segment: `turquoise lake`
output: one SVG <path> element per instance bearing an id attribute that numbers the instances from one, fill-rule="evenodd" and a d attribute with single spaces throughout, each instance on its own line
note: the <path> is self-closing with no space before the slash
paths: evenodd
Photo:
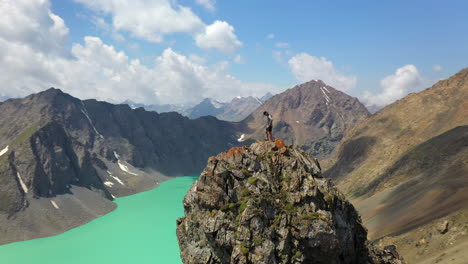
<path id="1" fill-rule="evenodd" d="M 183 216 L 183 209 L 182 200 L 193 182 L 199 177 L 197 176 L 190 176 L 176 178 L 162 183 L 159 187 L 150 191 L 116 199 L 119 208 L 110 213 L 81 226 L 56 236 L 45 238 L 37 239 L 0 246 L 0 264 L 28 264 L 32 263 L 41 264 L 128 264 L 132 263 L 143 264 L 149 263 L 156 264 L 181 264 L 176 234 L 176 219 Z"/>

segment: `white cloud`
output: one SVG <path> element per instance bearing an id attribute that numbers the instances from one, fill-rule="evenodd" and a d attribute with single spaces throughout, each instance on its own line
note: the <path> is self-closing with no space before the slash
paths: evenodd
<path id="1" fill-rule="evenodd" d="M 234 59 L 234 63 L 239 64 L 243 64 L 245 63 L 245 59 L 240 55 L 237 55 Z"/>
<path id="2" fill-rule="evenodd" d="M 266 38 L 269 39 L 274 39 L 275 38 L 275 34 L 271 33 L 267 35 Z"/>
<path id="3" fill-rule="evenodd" d="M 201 64 L 205 64 L 206 61 L 205 58 L 202 57 L 198 55 L 194 54 L 190 54 L 188 57 L 190 60 L 196 63 Z"/>
<path id="4" fill-rule="evenodd" d="M 204 49 L 217 49 L 223 52 L 228 53 L 233 53 L 242 46 L 242 42 L 239 41 L 234 33 L 234 28 L 225 21 L 215 21 L 214 23 L 206 27 L 204 32 L 196 35 L 195 37 L 196 43 L 198 46 Z"/>
<path id="5" fill-rule="evenodd" d="M 423 83 L 423 81 L 415 65 L 406 65 L 402 67 L 397 69 L 395 73 L 384 78 L 380 83 L 381 89 L 381 93 L 375 95 L 368 92 L 364 92 L 363 99 L 367 106 L 372 107 L 382 107 L 406 96 L 408 93 L 416 91 L 420 88 Z"/>
<path id="6" fill-rule="evenodd" d="M 111 25 L 106 22 L 104 18 L 95 16 L 93 16 L 90 18 L 85 17 L 85 18 L 90 20 L 91 22 L 95 24 L 97 28 L 101 30 L 105 33 L 109 35 L 114 40 L 118 42 L 124 42 L 126 41 L 125 37 L 121 34 Z"/>
<path id="7" fill-rule="evenodd" d="M 0 94 L 14 97 L 27 95 L 54 86 L 81 98 L 93 98 L 114 102 L 121 102 L 127 99 L 144 103 L 181 103 L 200 100 L 205 97 L 212 97 L 221 100 L 229 100 L 236 96 L 262 95 L 269 91 L 276 92 L 282 88 L 266 84 L 252 83 L 245 83 L 228 74 L 229 66 L 228 62 L 220 62 L 211 66 L 204 65 L 201 58 L 193 55 L 188 57 L 176 52 L 169 48 L 156 58 L 152 67 L 145 66 L 138 60 L 131 60 L 125 52 L 116 50 L 113 46 L 105 44 L 99 37 L 85 37 L 83 44 L 74 43 L 69 51 L 67 47 L 68 30 L 62 20 L 51 12 L 48 2 L 32 1 L 22 1 L 9 2 L 1 1 L 1 10 L 12 10 L 17 16 L 4 16 L 1 21 L 0 44 L 0 84 Z M 55 47 L 59 50 L 65 50 L 71 56 L 63 56 L 49 49 Z"/>
<path id="8" fill-rule="evenodd" d="M 215 10 L 215 6 L 216 0 L 196 0 L 196 3 L 211 11 L 214 11 Z"/>
<path id="9" fill-rule="evenodd" d="M 236 96 L 262 95 L 268 92 L 279 92 L 285 88 L 261 83 L 245 83 L 229 74 L 229 63 L 225 61 L 206 66 L 203 58 L 193 54 L 187 57 L 171 49 L 167 49 L 154 60 L 154 66 L 145 66 L 138 60 L 131 60 L 125 52 L 116 50 L 113 46 L 105 44 L 100 38 L 88 36 L 84 38 L 84 44 L 73 43 L 71 50 L 67 48 L 68 29 L 61 18 L 51 12 L 49 1 L 0 1 L 0 11 L 2 15 L 0 22 L 0 83 L 4 84 L 0 88 L 0 95 L 13 97 L 24 96 L 54 86 L 80 98 L 93 98 L 113 102 L 121 102 L 127 99 L 148 104 L 161 103 L 181 103 L 198 101 L 205 97 L 212 97 L 226 102 Z M 226 23 L 220 22 L 221 27 L 233 34 L 234 29 Z M 213 34 L 209 33 L 207 40 L 217 39 L 216 29 Z M 242 61 L 243 57 L 235 57 L 236 62 Z M 220 47 L 218 42 L 214 47 Z M 103 20 L 102 26 L 106 26 Z"/>
<path id="10" fill-rule="evenodd" d="M 433 68 L 434 71 L 439 72 L 443 70 L 441 69 L 443 69 L 441 65 L 434 65 Z"/>
<path id="11" fill-rule="evenodd" d="M 315 79 L 319 79 L 332 86 L 337 89 L 345 91 L 352 89 L 356 86 L 357 78 L 354 76 L 347 76 L 337 71 L 334 66 L 332 62 L 327 60 L 325 57 L 318 58 L 310 55 L 306 53 L 301 53 L 295 55 L 288 61 L 291 71 L 296 78 L 297 79 L 302 82 L 306 82 Z"/>
<path id="12" fill-rule="evenodd" d="M 274 45 L 278 48 L 285 48 L 289 47 L 289 43 L 283 42 L 279 42 Z"/>
<path id="13" fill-rule="evenodd" d="M 112 20 L 112 26 L 116 32 L 127 32 L 138 38 L 151 42 L 159 43 L 163 41 L 164 36 L 173 33 L 186 33 L 193 36 L 198 47 L 205 49 L 216 49 L 227 53 L 231 53 L 237 50 L 242 44 L 234 33 L 234 27 L 225 21 L 216 21 L 210 25 L 205 24 L 189 7 L 183 6 L 177 3 L 177 0 L 122 0 L 118 1 L 112 0 L 74 0 L 93 10 L 100 16 L 110 16 Z M 209 9 L 214 7 L 215 0 L 197 0 L 197 3 L 201 4 Z M 102 22 L 106 22 L 102 17 Z"/>
<path id="14" fill-rule="evenodd" d="M 7 39 L 11 42 L 20 45 L 30 44 L 35 51 L 42 52 L 47 54 L 66 55 L 66 51 L 64 47 L 68 39 L 68 33 L 69 31 L 64 22 L 61 18 L 50 12 L 50 3 L 47 1 L 34 1 L 22 0 L 8 1 L 2 0 L 0 3 L 0 39 Z"/>
<path id="15" fill-rule="evenodd" d="M 162 41 L 165 34 L 180 32 L 185 33 L 192 33 L 203 29 L 204 24 L 197 15 L 192 12 L 190 8 L 175 4 L 175 1 L 165 0 L 154 0 L 150 1 L 142 0 L 125 1 L 103 0 L 74 0 L 81 3 L 95 11 L 112 16 L 112 24 L 116 30 L 129 32 L 136 37 L 152 42 L 158 43 Z"/>

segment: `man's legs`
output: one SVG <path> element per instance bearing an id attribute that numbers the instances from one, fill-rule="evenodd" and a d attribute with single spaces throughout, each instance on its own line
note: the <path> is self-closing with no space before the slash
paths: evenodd
<path id="1" fill-rule="evenodd" d="M 269 139 L 269 140 L 273 141 L 272 131 L 270 130 L 268 131 Z"/>

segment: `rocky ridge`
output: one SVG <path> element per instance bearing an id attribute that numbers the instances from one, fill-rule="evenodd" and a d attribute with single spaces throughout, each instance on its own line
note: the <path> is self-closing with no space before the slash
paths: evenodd
<path id="1" fill-rule="evenodd" d="M 234 148 L 210 158 L 199 180 L 194 183 L 184 199 L 185 217 L 177 220 L 177 235 L 181 251 L 181 257 L 184 264 L 207 263 L 352 263 L 403 263 L 393 246 L 378 249 L 367 242 L 367 232 L 361 223 L 360 217 L 354 208 L 328 179 L 322 177 L 319 162 L 299 148 L 284 144 L 282 140 L 278 139 L 274 142 L 256 142 L 249 146 Z"/>
<path id="2" fill-rule="evenodd" d="M 21 99 L 10 99 L 0 104 L 0 191 L 0 244 L 57 234 L 85 223 L 113 210 L 116 206 L 112 201 L 114 198 L 152 189 L 169 176 L 190 175 L 200 172 L 205 164 L 206 158 L 237 143 L 233 128 L 230 123 L 207 117 L 191 120 L 176 113 L 168 113 L 160 114 L 146 111 L 142 108 L 132 109 L 127 105 L 115 105 L 94 100 L 80 100 L 53 88 Z"/>

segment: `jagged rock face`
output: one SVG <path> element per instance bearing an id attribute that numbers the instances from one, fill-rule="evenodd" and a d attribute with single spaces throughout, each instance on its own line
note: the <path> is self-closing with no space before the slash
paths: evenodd
<path id="1" fill-rule="evenodd" d="M 367 263 L 400 263 L 390 252 L 376 249 L 366 243 L 366 230 L 361 224 L 360 218 L 354 208 L 329 180 L 321 177 L 320 166 L 316 160 L 297 147 L 286 146 L 278 138 L 275 143 L 269 142 L 257 142 L 248 147 L 234 148 L 209 159 L 208 164 L 198 181 L 194 183 L 184 199 L 185 216 L 177 221 L 177 235 L 181 251 L 181 258 L 185 264 L 208 263 Z"/>
<path id="2" fill-rule="evenodd" d="M 155 188 L 167 176 L 192 175 L 203 169 L 206 158 L 237 143 L 234 128 L 228 123 L 209 117 L 191 120 L 176 113 L 159 114 L 154 112 L 148 112 L 141 108 L 132 109 L 127 105 L 114 105 L 94 100 L 82 101 L 56 89 L 49 90 L 20 99 L 10 99 L 0 104 L 0 183 L 0 244 L 26 239 L 56 234 L 89 221 L 114 209 L 113 197 L 120 197 Z M 46 217 L 40 212 L 50 210 Z M 74 199 L 66 198 L 73 195 Z"/>
<path id="3" fill-rule="evenodd" d="M 284 92 L 274 96 L 266 102 L 244 120 L 242 121 L 243 131 L 247 138 L 256 140 L 265 138 L 264 132 L 266 122 L 263 112 L 267 110 L 273 117 L 273 136 L 282 138 L 289 144 L 299 145 L 305 150 L 320 159 L 327 157 L 333 150 L 343 137 L 344 133 L 355 124 L 369 116 L 367 109 L 360 103 L 358 99 L 350 96 L 327 85 L 322 81 L 312 81 L 298 85 Z"/>

